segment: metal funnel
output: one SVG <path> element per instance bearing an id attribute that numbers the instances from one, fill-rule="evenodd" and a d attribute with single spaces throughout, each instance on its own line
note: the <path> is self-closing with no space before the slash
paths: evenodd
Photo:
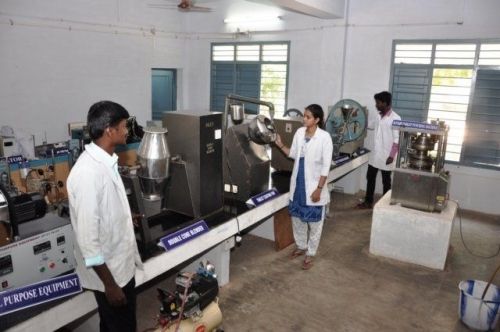
<path id="1" fill-rule="evenodd" d="M 167 142 L 167 133 L 169 131 L 165 128 L 159 128 L 152 127 L 144 129 L 144 135 L 137 151 L 138 160 L 141 167 L 138 172 L 143 197 L 150 200 L 159 200 L 163 197 L 169 173 L 169 164 L 170 154 Z"/>

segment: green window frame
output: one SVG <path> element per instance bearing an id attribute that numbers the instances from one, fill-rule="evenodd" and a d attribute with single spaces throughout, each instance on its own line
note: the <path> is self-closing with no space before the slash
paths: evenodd
<path id="1" fill-rule="evenodd" d="M 282 114 L 286 109 L 288 88 L 290 41 L 278 41 L 274 42 L 249 42 L 227 43 L 211 43 L 211 74 L 210 107 L 212 111 L 223 111 L 224 99 L 227 94 L 232 93 L 272 102 L 275 106 L 276 114 Z M 246 105 L 246 113 L 257 113 L 257 105 Z M 266 107 L 261 106 L 262 110 L 266 110 Z"/>
<path id="2" fill-rule="evenodd" d="M 425 121 L 439 118 L 450 125 L 446 159 L 449 163 L 500 170 L 500 39 L 476 39 L 472 40 L 393 40 L 390 85 L 393 96 L 393 108 L 405 120 Z"/>

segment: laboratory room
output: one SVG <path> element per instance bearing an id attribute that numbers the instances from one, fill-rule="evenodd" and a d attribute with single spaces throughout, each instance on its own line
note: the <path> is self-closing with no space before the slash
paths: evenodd
<path id="1" fill-rule="evenodd" d="M 494 0 L 78 0 L 69 1 L 1 0 L 0 9 L 0 331 L 118 332 L 369 331 L 500 331 L 500 57 L 500 1 Z"/>

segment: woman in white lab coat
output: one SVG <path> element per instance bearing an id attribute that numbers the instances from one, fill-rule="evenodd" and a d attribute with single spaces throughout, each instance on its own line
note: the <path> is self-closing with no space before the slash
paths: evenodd
<path id="1" fill-rule="evenodd" d="M 295 159 L 290 184 L 290 198 L 289 209 L 292 219 L 293 232 L 296 245 L 296 249 L 292 253 L 291 258 L 305 255 L 302 268 L 307 270 L 313 266 L 313 258 L 316 254 L 319 245 L 325 214 L 325 208 L 330 200 L 330 194 L 328 190 L 326 181 L 331 165 L 333 148 L 330 134 L 322 129 L 324 125 L 324 113 L 320 105 L 312 104 L 305 108 L 303 122 L 304 126 L 298 129 L 294 136 L 291 148 L 285 146 L 278 135 L 276 142 L 277 147 L 290 158 Z"/>

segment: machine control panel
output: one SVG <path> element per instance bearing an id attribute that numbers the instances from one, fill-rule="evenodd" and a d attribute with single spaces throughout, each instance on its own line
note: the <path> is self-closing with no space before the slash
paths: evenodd
<path id="1" fill-rule="evenodd" d="M 73 254 L 74 236 L 71 224 L 66 225 L 23 239 L 0 248 L 0 292 L 8 289 L 21 287 L 33 283 L 51 278 L 73 270 L 76 266 L 76 262 Z"/>
<path id="2" fill-rule="evenodd" d="M 33 246 L 33 251 L 34 255 L 38 255 L 38 254 L 42 253 L 51 249 L 51 243 L 50 241 L 46 241 L 37 245 Z"/>
<path id="3" fill-rule="evenodd" d="M 11 255 L 5 255 L 7 256 L 0 257 L 0 277 L 4 275 L 6 275 L 12 272 L 13 272 L 12 257 Z"/>

